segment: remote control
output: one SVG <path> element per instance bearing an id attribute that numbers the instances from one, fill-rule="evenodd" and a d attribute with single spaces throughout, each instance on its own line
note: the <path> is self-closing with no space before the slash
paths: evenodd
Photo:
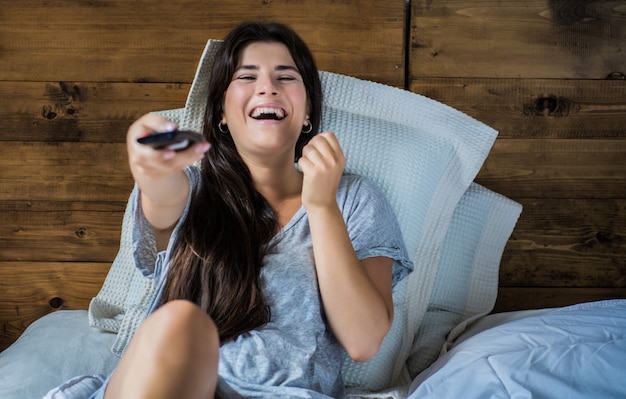
<path id="1" fill-rule="evenodd" d="M 175 130 L 175 131 L 159 133 L 154 133 L 138 138 L 137 141 L 142 144 L 151 146 L 156 149 L 170 149 L 176 151 L 180 151 L 186 149 L 197 142 L 202 142 L 206 141 L 203 135 L 197 132 L 186 130 Z"/>

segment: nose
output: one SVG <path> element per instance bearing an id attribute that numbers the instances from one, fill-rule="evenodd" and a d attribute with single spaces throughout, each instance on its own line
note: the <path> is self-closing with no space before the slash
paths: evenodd
<path id="1" fill-rule="evenodd" d="M 259 95 L 266 95 L 268 94 L 273 96 L 278 94 L 277 86 L 276 85 L 274 81 L 271 77 L 264 77 L 262 78 L 258 78 L 258 86 L 257 90 Z"/>

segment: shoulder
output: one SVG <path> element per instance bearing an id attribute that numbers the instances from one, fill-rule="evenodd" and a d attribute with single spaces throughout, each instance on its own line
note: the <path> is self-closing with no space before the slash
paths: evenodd
<path id="1" fill-rule="evenodd" d="M 378 189 L 375 183 L 370 179 L 364 176 L 355 174 L 344 174 L 341 179 L 339 186 L 339 190 L 349 190 L 362 189 L 369 190 L 374 189 L 374 190 Z"/>
<path id="2" fill-rule="evenodd" d="M 338 198 L 351 198 L 354 200 L 364 197 L 378 197 L 385 200 L 385 195 L 380 187 L 370 179 L 364 176 L 355 174 L 344 174 L 338 187 Z"/>
<path id="3" fill-rule="evenodd" d="M 339 185 L 337 195 L 337 201 L 343 213 L 346 217 L 358 211 L 380 209 L 378 210 L 389 209 L 389 202 L 383 190 L 372 180 L 364 176 L 353 174 L 345 174 L 342 178 Z"/>

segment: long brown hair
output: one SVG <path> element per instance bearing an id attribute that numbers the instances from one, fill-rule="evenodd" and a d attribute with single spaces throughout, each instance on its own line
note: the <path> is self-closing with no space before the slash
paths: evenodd
<path id="1" fill-rule="evenodd" d="M 167 275 L 161 303 L 176 299 L 187 299 L 196 303 L 211 316 L 217 326 L 222 342 L 232 339 L 245 332 L 261 326 L 270 321 L 270 313 L 260 285 L 260 274 L 269 241 L 278 229 L 276 214 L 267 201 L 255 188 L 250 171 L 238 153 L 230 135 L 219 131 L 218 126 L 223 111 L 223 98 L 238 65 L 240 54 L 247 45 L 254 42 L 279 42 L 287 47 L 303 79 L 310 107 L 310 121 L 313 127 L 312 133 L 300 135 L 296 147 L 295 160 L 301 155 L 302 148 L 320 127 L 322 97 L 321 85 L 313 56 L 303 40 L 288 26 L 276 23 L 241 23 L 228 34 L 214 64 L 209 83 L 208 103 L 205 116 L 204 135 L 212 145 L 201 165 L 202 183 L 192 199 L 187 218 L 183 223 Z"/>

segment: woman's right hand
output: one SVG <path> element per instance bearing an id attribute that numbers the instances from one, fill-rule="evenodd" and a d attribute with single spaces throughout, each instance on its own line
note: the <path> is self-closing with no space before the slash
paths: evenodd
<path id="1" fill-rule="evenodd" d="M 138 138 L 154 132 L 167 132 L 177 129 L 176 123 L 155 114 L 147 114 L 140 118 L 130 126 L 127 135 L 127 145 L 129 161 L 131 172 L 141 192 L 141 204 L 144 215 L 153 228 L 156 237 L 157 249 L 161 250 L 167 247 L 172 230 L 182 213 L 189 197 L 189 181 L 182 169 L 203 158 L 205 153 L 209 150 L 210 144 L 206 142 L 193 144 L 190 148 L 180 151 L 164 149 L 158 150 L 144 144 L 137 143 Z"/>
<path id="2" fill-rule="evenodd" d="M 181 171 L 187 166 L 203 158 L 205 153 L 209 150 L 210 144 L 205 142 L 195 144 L 183 151 L 177 151 L 165 149 L 157 150 L 143 144 L 138 143 L 137 139 L 153 132 L 167 132 L 175 130 L 178 126 L 174 122 L 155 114 L 146 114 L 133 123 L 130 127 L 127 134 L 127 149 L 131 171 L 135 180 L 139 183 L 145 179 L 152 180 L 157 179 L 171 175 Z"/>

